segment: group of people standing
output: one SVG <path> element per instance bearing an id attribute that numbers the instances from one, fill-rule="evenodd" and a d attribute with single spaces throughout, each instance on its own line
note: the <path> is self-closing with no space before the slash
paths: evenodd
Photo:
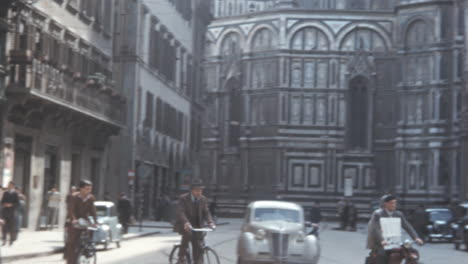
<path id="1" fill-rule="evenodd" d="M 356 231 L 357 229 L 358 212 L 357 208 L 350 198 L 342 198 L 338 203 L 338 216 L 340 221 L 340 225 L 339 229 L 341 230 Z"/>
<path id="2" fill-rule="evenodd" d="M 3 245 L 7 244 L 7 242 L 11 245 L 17 240 L 18 234 L 23 222 L 23 217 L 25 209 L 26 199 L 25 195 L 22 193 L 20 188 L 16 186 L 13 182 L 9 182 L 8 187 L 0 192 L 1 210 L 1 216 L 0 223 L 2 226 L 2 237 Z"/>

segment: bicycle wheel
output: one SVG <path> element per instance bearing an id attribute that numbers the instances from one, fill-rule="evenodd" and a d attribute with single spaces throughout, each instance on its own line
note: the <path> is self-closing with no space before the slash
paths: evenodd
<path id="1" fill-rule="evenodd" d="M 88 245 L 86 246 L 81 248 L 79 252 L 78 251 L 77 262 L 75 263 L 80 264 L 96 264 L 97 262 L 96 250 L 94 246 L 92 245 Z"/>
<path id="2" fill-rule="evenodd" d="M 172 250 L 169 256 L 169 263 L 172 264 L 178 264 L 179 258 L 179 251 L 180 245 L 175 245 Z M 187 251 L 186 254 L 186 263 L 188 264 L 192 264 L 191 258 L 189 253 Z"/>
<path id="3" fill-rule="evenodd" d="M 219 256 L 217 254 L 214 250 L 208 247 L 207 246 L 204 250 L 203 260 L 204 260 L 203 264 L 220 264 Z"/>

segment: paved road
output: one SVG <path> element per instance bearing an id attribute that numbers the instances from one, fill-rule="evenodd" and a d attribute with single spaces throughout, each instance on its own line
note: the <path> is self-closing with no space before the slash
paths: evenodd
<path id="1" fill-rule="evenodd" d="M 179 241 L 178 235 L 172 233 L 158 235 L 125 242 L 120 249 L 112 248 L 107 251 L 100 251 L 98 254 L 98 264 L 168 264 L 168 256 L 173 244 Z M 345 232 L 332 230 L 331 225 L 325 225 L 322 230 L 321 236 L 322 256 L 319 264 L 359 264 L 364 263 L 364 259 L 368 252 L 364 249 L 366 233 L 365 225 L 361 225 L 358 232 Z M 227 226 L 220 226 L 216 232 L 210 234 L 208 238 L 208 243 L 215 248 L 220 255 L 222 264 L 235 264 L 235 256 L 236 240 L 239 233 L 240 225 L 240 221 L 235 219 Z M 467 263 L 468 256 L 468 252 L 458 251 L 454 251 L 452 244 L 439 243 L 435 243 L 419 248 L 422 256 L 422 262 L 425 264 L 436 264 L 451 263 L 458 264 Z M 59 255 L 45 257 L 11 262 L 20 264 L 41 263 L 53 264 L 60 263 L 65 263 L 61 260 Z"/>

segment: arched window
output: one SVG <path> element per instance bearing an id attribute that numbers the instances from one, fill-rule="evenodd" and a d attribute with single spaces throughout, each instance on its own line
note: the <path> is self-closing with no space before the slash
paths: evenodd
<path id="1" fill-rule="evenodd" d="M 366 9 L 367 7 L 367 1 L 365 0 L 348 0 L 348 8 L 353 9 Z"/>
<path id="2" fill-rule="evenodd" d="M 415 48 L 419 48 L 421 46 L 426 45 L 429 43 L 433 42 L 433 31 L 425 21 L 421 20 L 417 20 L 410 24 L 406 32 L 405 37 L 405 43 L 406 47 L 411 49 Z"/>
<path id="3" fill-rule="evenodd" d="M 241 86 L 240 82 L 236 79 L 230 79 L 226 86 L 226 91 L 228 91 L 229 95 L 228 103 L 229 105 L 228 122 L 229 120 L 228 128 L 228 132 L 227 134 L 228 138 L 227 142 L 229 147 L 235 147 L 239 146 L 240 141 L 239 141 L 241 134 L 241 125 L 243 113 L 243 104 Z"/>
<path id="4" fill-rule="evenodd" d="M 306 51 L 317 50 L 329 50 L 329 42 L 325 34 L 320 30 L 313 27 L 307 27 L 296 32 L 292 40 L 291 45 L 291 49 L 296 50 L 302 50 Z"/>
<path id="5" fill-rule="evenodd" d="M 223 40 L 221 47 L 221 55 L 225 55 L 236 54 L 240 51 L 240 45 L 239 47 L 240 39 L 240 38 L 238 34 L 236 33 L 229 33 Z"/>
<path id="6" fill-rule="evenodd" d="M 269 50 L 275 47 L 276 45 L 276 40 L 273 36 L 273 33 L 268 29 L 264 28 L 259 30 L 255 33 L 252 44 L 252 50 L 255 51 Z"/>
<path id="7" fill-rule="evenodd" d="M 348 144 L 351 149 L 363 150 L 367 148 L 368 126 L 368 80 L 362 76 L 358 76 L 350 81 L 349 88 L 349 102 L 350 116 L 349 123 Z"/>
<path id="8" fill-rule="evenodd" d="M 383 52 L 387 50 L 387 46 L 384 40 L 380 35 L 380 34 L 372 30 L 360 28 L 352 31 L 346 35 L 344 39 L 341 44 L 341 50 L 348 51 L 362 50 L 372 52 Z"/>

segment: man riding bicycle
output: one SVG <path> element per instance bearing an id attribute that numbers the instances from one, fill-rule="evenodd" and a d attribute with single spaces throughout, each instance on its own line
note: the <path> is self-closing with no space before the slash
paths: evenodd
<path id="1" fill-rule="evenodd" d="M 216 227 L 208 209 L 208 202 L 205 196 L 202 195 L 204 187 L 200 180 L 197 180 L 191 183 L 190 192 L 184 194 L 179 197 L 178 202 L 176 216 L 176 221 L 174 227 L 174 231 L 178 232 L 182 237 L 179 252 L 179 259 L 178 264 L 186 264 L 186 254 L 190 241 L 192 244 L 192 248 L 194 264 L 202 264 L 202 254 L 203 250 L 201 247 L 201 242 L 203 238 L 200 233 L 196 233 L 191 231 L 192 228 L 201 228 L 206 221 L 212 230 Z"/>
<path id="2" fill-rule="evenodd" d="M 94 203 L 95 199 L 94 195 L 91 194 L 92 188 L 92 183 L 87 180 L 81 180 L 79 186 L 79 191 L 71 195 L 68 205 L 67 212 L 68 219 L 67 220 L 67 231 L 68 233 L 66 247 L 66 264 L 75 264 L 77 259 L 77 250 L 80 244 L 80 234 L 82 230 L 75 227 L 75 226 L 80 218 L 87 220 L 92 217 L 94 222 L 93 225 L 96 225 L 97 221 L 96 210 Z"/>
<path id="3" fill-rule="evenodd" d="M 377 256 L 376 261 L 377 264 L 388 264 L 388 252 L 384 248 L 388 243 L 385 239 L 383 235 L 383 231 L 380 222 L 381 218 L 400 218 L 402 227 L 412 238 L 417 243 L 421 245 L 424 243 L 418 236 L 414 229 L 411 225 L 406 219 L 403 213 L 396 210 L 397 202 L 397 198 L 393 195 L 389 194 L 385 195 L 381 198 L 381 208 L 374 211 L 368 224 L 367 248 L 372 250 L 372 253 L 376 253 Z"/>

